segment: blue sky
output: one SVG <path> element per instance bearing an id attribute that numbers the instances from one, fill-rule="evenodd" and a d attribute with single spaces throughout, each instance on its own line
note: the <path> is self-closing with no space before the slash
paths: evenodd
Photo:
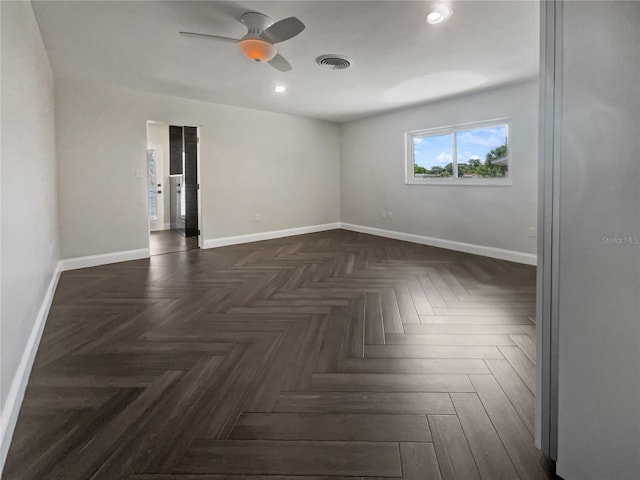
<path id="1" fill-rule="evenodd" d="M 472 158 L 478 158 L 484 161 L 487 153 L 493 149 L 504 144 L 506 137 L 506 126 L 500 126 L 487 128 L 457 131 L 457 157 L 458 163 L 465 163 Z M 452 161 L 451 134 L 428 137 L 420 137 L 414 138 L 414 153 L 415 163 L 426 168 L 430 168 L 434 166 L 444 166 Z"/>

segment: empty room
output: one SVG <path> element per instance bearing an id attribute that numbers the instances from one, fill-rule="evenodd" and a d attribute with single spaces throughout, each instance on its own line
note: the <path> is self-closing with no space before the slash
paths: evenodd
<path id="1" fill-rule="evenodd" d="M 640 1 L 389 1 L 0 1 L 1 176 L 0 205 L 0 474 L 3 479 L 260 480 L 553 480 L 637 480 L 640 475 L 640 40 Z"/>

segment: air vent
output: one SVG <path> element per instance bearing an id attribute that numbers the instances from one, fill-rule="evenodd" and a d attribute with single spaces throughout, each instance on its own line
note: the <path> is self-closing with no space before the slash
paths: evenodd
<path id="1" fill-rule="evenodd" d="M 335 70 L 341 70 L 350 68 L 352 62 L 347 58 L 340 55 L 328 54 L 326 55 L 322 55 L 316 58 L 316 63 L 322 67 L 329 68 Z"/>

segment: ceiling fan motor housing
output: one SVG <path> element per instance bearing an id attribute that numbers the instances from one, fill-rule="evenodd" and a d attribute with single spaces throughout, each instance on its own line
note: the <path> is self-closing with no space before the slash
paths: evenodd
<path id="1" fill-rule="evenodd" d="M 247 26 L 248 32 L 243 38 L 258 38 L 261 33 L 275 22 L 269 17 L 263 14 L 256 12 L 248 12 L 243 14 L 241 18 L 241 22 Z"/>
<path id="2" fill-rule="evenodd" d="M 276 47 L 271 43 L 260 37 L 263 31 L 275 22 L 270 17 L 256 12 L 247 12 L 241 16 L 241 22 L 246 25 L 248 29 L 248 33 L 240 40 L 239 45 L 240 49 L 245 57 L 255 62 L 267 62 L 273 59 L 277 53 Z"/>

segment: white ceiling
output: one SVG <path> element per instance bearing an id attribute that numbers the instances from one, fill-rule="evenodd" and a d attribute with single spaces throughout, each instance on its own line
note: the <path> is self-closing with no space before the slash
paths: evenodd
<path id="1" fill-rule="evenodd" d="M 536 77 L 538 70 L 539 6 L 537 1 L 453 1 L 449 2 L 454 12 L 450 19 L 439 25 L 428 25 L 424 18 L 436 1 L 256 1 L 247 2 L 135 1 L 50 1 L 32 2 L 56 76 L 89 79 L 100 79 L 139 89 L 181 97 L 312 117 L 341 122 L 387 110 Z M 281 73 L 267 64 L 255 64 L 244 58 L 234 44 L 187 38 L 178 35 L 178 31 L 185 30 L 240 38 L 247 32 L 238 19 L 245 11 L 259 11 L 276 20 L 296 15 L 307 27 L 300 35 L 279 45 L 279 51 L 293 66 L 293 71 Z M 336 71 L 317 66 L 314 58 L 327 53 L 346 55 L 354 62 L 350 70 Z M 287 86 L 286 94 L 275 94 L 272 89 L 277 83 Z"/>

